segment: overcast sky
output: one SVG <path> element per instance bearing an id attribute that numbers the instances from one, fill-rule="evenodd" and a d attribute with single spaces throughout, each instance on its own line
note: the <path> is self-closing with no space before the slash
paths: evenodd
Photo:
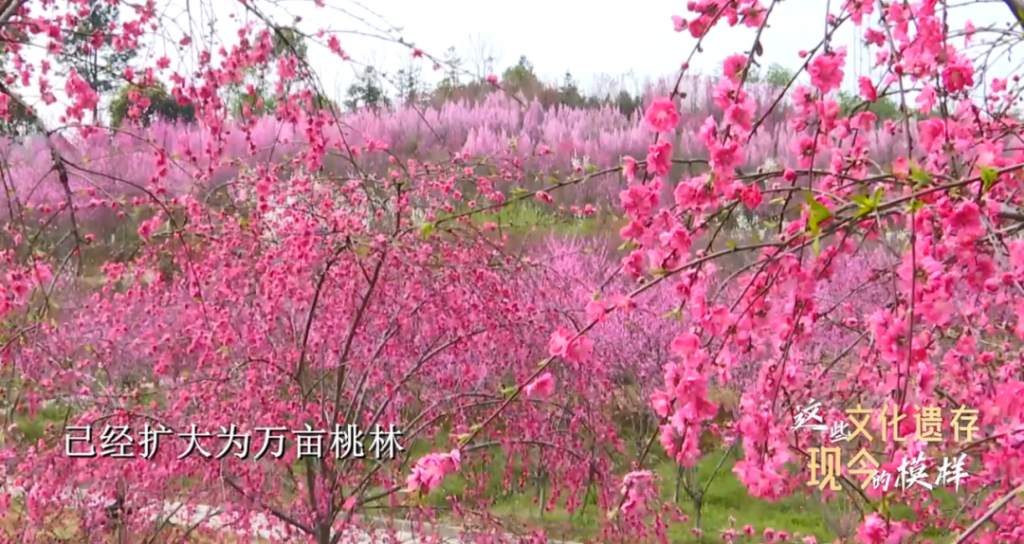
<path id="1" fill-rule="evenodd" d="M 272 4 L 266 0 L 249 0 L 281 24 L 297 15 L 303 18 L 297 25 L 303 32 L 338 31 L 342 46 L 353 59 L 391 72 L 413 61 L 409 49 L 388 40 L 350 33 L 351 31 L 380 36 L 392 26 L 402 30 L 392 33 L 441 58 L 448 47 L 454 45 L 467 70 L 473 71 L 472 60 L 482 58 L 480 43 L 488 44 L 496 59 L 495 73 L 499 74 L 524 54 L 542 78 L 553 82 L 569 70 L 584 89 L 589 89 L 599 74 L 618 77 L 631 72 L 638 81 L 671 75 L 692 52 L 697 41 L 686 32 L 675 33 L 671 15 L 687 17 L 686 0 L 638 0 L 631 2 L 604 0 L 525 0 L 503 1 L 457 0 L 375 0 L 359 3 L 352 0 L 325 0 L 327 8 L 316 8 L 312 0 L 294 0 Z M 153 44 L 148 54 L 158 57 L 166 54 L 174 59 L 172 68 L 188 73 L 195 63 L 179 58 L 171 43 L 190 33 L 195 43 L 237 43 L 235 32 L 243 20 L 252 18 L 237 0 L 207 0 L 203 5 L 193 0 L 156 1 L 163 14 L 168 40 Z M 797 68 L 802 62 L 797 52 L 814 47 L 823 37 L 826 8 L 837 14 L 842 0 L 786 0 L 778 2 L 762 37 L 764 67 L 774 63 Z M 726 55 L 744 52 L 751 45 L 755 29 L 720 26 L 713 30 L 692 62 L 695 71 L 717 74 Z M 310 45 L 310 62 L 318 71 L 327 95 L 340 98 L 360 67 L 346 63 L 320 45 Z M 978 27 L 1009 21 L 1008 9 L 998 0 L 953 9 L 948 21 L 953 29 L 961 29 L 968 18 Z M 867 74 L 873 61 L 857 46 L 863 31 L 847 24 L 832 43 L 849 46 L 847 85 L 851 85 L 857 75 Z M 994 72 L 1005 77 L 1016 64 L 1003 57 Z M 432 71 L 430 62 L 420 60 L 424 74 L 435 81 L 442 75 Z"/>
<path id="2" fill-rule="evenodd" d="M 288 4 L 293 12 L 307 17 L 299 26 L 311 29 L 318 26 L 339 30 L 367 29 L 367 24 L 390 25 L 401 28 L 403 38 L 440 57 L 449 46 L 455 46 L 464 59 L 475 55 L 469 39 L 471 34 L 489 40 L 498 54 L 497 74 L 524 54 L 534 65 L 538 75 L 548 80 L 560 79 L 567 69 L 585 86 L 598 74 L 618 75 L 632 71 L 639 79 L 670 75 L 692 51 L 697 41 L 687 33 L 675 33 L 671 15 L 687 16 L 685 0 L 639 0 L 632 2 L 608 0 L 525 0 L 503 1 L 455 0 L 374 0 L 360 5 L 349 0 L 328 0 L 328 5 L 346 10 L 348 15 L 332 9 L 316 10 L 309 2 Z M 774 62 L 793 68 L 802 64 L 798 51 L 811 48 L 823 38 L 826 8 L 837 14 L 842 0 L 784 0 L 777 3 L 763 37 L 765 67 Z M 750 48 L 756 30 L 747 28 L 728 28 L 723 24 L 710 34 L 692 65 L 706 73 L 718 72 L 723 58 Z M 411 60 L 408 50 L 379 40 L 356 36 L 342 36 L 342 45 L 354 58 L 394 69 Z M 976 27 L 1008 21 L 1007 7 L 998 2 L 975 2 L 971 7 L 951 9 L 950 26 L 957 30 L 969 18 Z M 838 32 L 835 45 L 847 45 L 850 50 L 848 76 L 851 81 L 854 72 L 866 73 L 874 59 L 853 59 L 863 30 L 849 25 Z M 328 90 L 352 79 L 351 70 L 324 69 L 324 83 Z M 340 64 L 321 48 L 314 48 L 320 65 L 336 67 Z M 371 6 L 379 18 L 360 6 Z"/>

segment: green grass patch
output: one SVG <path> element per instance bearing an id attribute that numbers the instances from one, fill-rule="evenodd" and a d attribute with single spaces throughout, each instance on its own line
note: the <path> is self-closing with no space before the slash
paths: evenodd
<path id="1" fill-rule="evenodd" d="M 538 504 L 539 497 L 537 483 L 527 484 L 526 489 L 506 490 L 502 480 L 510 460 L 498 451 L 493 451 L 485 462 L 470 454 L 463 458 L 463 471 L 446 477 L 441 486 L 422 499 L 424 504 L 443 511 L 449 503 L 447 497 L 454 496 L 467 506 L 466 500 L 473 498 L 492 502 L 489 512 L 523 531 L 542 529 L 553 539 L 582 542 L 599 537 L 601 522 L 609 514 L 598 509 L 595 491 L 583 497 L 584 505 L 571 512 L 566 509 L 564 499 L 557 501 L 552 511 L 542 510 Z M 702 487 L 714 478 L 703 498 L 701 525 L 705 541 L 717 541 L 719 532 L 730 527 L 729 517 L 737 518 L 737 531 L 745 524 L 752 524 L 759 532 L 768 527 L 804 536 L 813 535 L 821 542 L 828 542 L 836 537 L 827 526 L 820 503 L 810 496 L 794 496 L 772 502 L 750 497 L 745 487 L 731 471 L 738 456 L 729 453 L 722 462 L 723 451 L 707 453 L 695 470 Z M 695 505 L 683 491 L 677 504 L 690 519 L 687 523 L 672 523 L 669 530 L 670 542 L 698 542 L 692 532 L 697 516 Z M 654 463 L 654 470 L 658 475 L 662 500 L 671 502 L 675 493 L 677 466 L 670 460 L 652 458 L 648 464 Z M 415 444 L 413 458 L 440 448 L 430 444 Z M 469 481 L 483 470 L 487 484 L 482 493 Z M 621 460 L 624 466 L 615 469 L 623 474 L 627 471 L 628 455 Z M 458 524 L 459 520 L 453 519 L 451 523 Z M 517 465 L 522 461 L 513 459 Z"/>
<path id="2" fill-rule="evenodd" d="M 479 227 L 487 223 L 494 223 L 502 234 L 525 234 L 538 232 L 565 235 L 596 235 L 608 229 L 618 219 L 608 214 L 600 214 L 593 216 L 579 216 L 574 214 L 560 212 L 556 209 L 533 202 L 520 200 L 508 203 L 494 210 L 476 213 L 469 216 L 474 225 Z M 452 215 L 458 215 L 470 212 L 470 208 L 461 205 Z"/>
<path id="3" fill-rule="evenodd" d="M 59 429 L 68 414 L 68 408 L 57 404 L 54 404 L 41 408 L 33 415 L 27 413 L 15 413 L 14 418 L 14 423 L 17 430 L 27 442 L 35 442 L 42 438 L 46 435 L 46 428 L 51 423 Z"/>
<path id="4" fill-rule="evenodd" d="M 820 505 L 803 496 L 793 496 L 773 503 L 750 497 L 745 487 L 731 471 L 736 458 L 730 454 L 718 467 L 723 452 L 713 452 L 705 455 L 695 471 L 702 487 L 714 478 L 703 498 L 700 525 L 706 541 L 718 541 L 720 532 L 730 527 L 730 516 L 737 520 L 737 531 L 745 524 L 752 524 L 759 532 L 768 527 L 793 534 L 814 535 L 821 541 L 831 541 L 836 537 L 827 527 L 820 510 Z M 593 504 L 570 514 L 561 503 L 553 511 L 541 513 L 531 497 L 520 495 L 495 502 L 494 513 L 530 528 L 544 528 L 552 539 L 583 541 L 599 537 L 600 517 L 607 516 Z M 670 523 L 669 538 L 671 542 L 699 542 L 692 531 L 697 517 L 695 504 L 683 492 L 677 504 L 690 519 L 687 523 Z M 677 467 L 670 461 L 661 460 L 654 469 L 658 475 L 662 500 L 671 502 L 675 493 Z"/>

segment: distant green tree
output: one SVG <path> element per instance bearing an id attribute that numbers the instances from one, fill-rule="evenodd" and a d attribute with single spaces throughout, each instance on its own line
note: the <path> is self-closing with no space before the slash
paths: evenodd
<path id="1" fill-rule="evenodd" d="M 276 97 L 268 91 L 265 83 L 258 85 L 254 85 L 254 93 L 247 92 L 243 89 L 233 94 L 230 105 L 230 110 L 235 118 L 240 118 L 244 116 L 245 106 L 248 105 L 251 115 L 260 116 L 276 111 L 277 105 Z"/>
<path id="2" fill-rule="evenodd" d="M 8 104 L 8 111 L 9 119 L 0 117 L 0 135 L 10 137 L 19 137 L 37 132 L 36 127 L 32 114 L 18 103 L 11 100 Z"/>
<path id="3" fill-rule="evenodd" d="M 462 60 L 457 54 L 454 46 L 450 46 L 445 53 L 444 62 L 446 68 L 444 73 L 444 77 L 438 85 L 438 89 L 444 91 L 446 97 L 451 95 L 452 91 L 460 86 L 460 75 L 462 64 Z"/>
<path id="4" fill-rule="evenodd" d="M 115 127 L 120 127 L 124 120 L 129 117 L 128 113 L 134 105 L 131 99 L 131 92 L 137 92 L 142 97 L 148 98 L 149 104 L 140 112 L 139 121 L 143 126 L 147 126 L 157 119 L 173 122 L 181 121 L 187 123 L 195 122 L 195 109 L 191 104 L 183 106 L 168 92 L 163 84 L 158 82 L 155 86 L 144 87 L 134 84 L 129 84 L 122 87 L 119 93 L 110 105 L 111 125 Z"/>
<path id="5" fill-rule="evenodd" d="M 636 110 L 640 107 L 640 100 L 632 96 L 627 91 L 623 90 L 619 94 L 616 100 L 616 105 L 622 114 L 630 118 Z"/>
<path id="6" fill-rule="evenodd" d="M 502 76 L 502 81 L 509 87 L 516 89 L 522 89 L 530 85 L 535 84 L 538 80 L 532 64 L 524 55 L 520 57 L 516 65 L 510 67 L 505 70 Z"/>
<path id="7" fill-rule="evenodd" d="M 247 104 L 252 115 L 259 116 L 275 111 L 277 107 L 277 100 L 272 90 L 275 86 L 271 70 L 275 63 L 263 63 L 256 68 L 247 70 L 243 83 L 230 85 L 228 89 L 230 111 L 237 118 L 242 117 Z M 275 27 L 270 30 L 272 46 L 271 54 L 274 59 L 295 55 L 301 60 L 306 60 L 308 52 L 308 45 L 300 32 L 293 27 Z M 254 92 L 248 90 L 248 85 L 252 85 Z M 291 90 L 286 87 L 286 93 Z"/>
<path id="8" fill-rule="evenodd" d="M 418 64 L 413 64 L 405 68 L 400 69 L 395 73 L 396 79 L 395 84 L 397 88 L 397 100 L 404 104 L 411 104 L 420 102 L 427 93 L 427 89 L 422 80 L 420 68 Z"/>
<path id="9" fill-rule="evenodd" d="M 779 88 L 783 88 L 787 86 L 793 78 L 794 73 L 790 70 L 778 64 L 774 63 L 767 68 L 764 80 L 768 85 Z"/>
<path id="10" fill-rule="evenodd" d="M 312 107 L 315 111 L 320 110 L 325 110 L 337 112 L 339 109 L 337 103 L 322 93 L 316 93 L 313 98 L 312 103 Z"/>
<path id="11" fill-rule="evenodd" d="M 134 49 L 119 50 L 113 46 L 112 28 L 119 23 L 119 5 L 100 0 L 88 0 L 89 14 L 77 21 L 77 25 L 64 35 L 62 52 L 58 57 L 59 61 L 67 67 L 75 69 L 79 76 L 94 90 L 101 95 L 114 91 L 117 87 L 124 71 L 137 53 Z M 98 103 L 93 110 L 94 119 L 98 113 Z"/>
<path id="12" fill-rule="evenodd" d="M 898 104 L 889 97 L 883 97 L 875 102 L 862 105 L 864 101 L 855 93 L 841 90 L 836 97 L 840 107 L 840 116 L 848 116 L 855 111 L 867 111 L 875 114 L 879 121 L 884 121 L 888 119 L 895 120 L 902 118 Z M 779 88 L 785 88 L 794 78 L 794 71 L 773 62 L 767 69 L 764 80 L 767 84 Z M 914 113 L 912 117 L 918 117 Z"/>
<path id="13" fill-rule="evenodd" d="M 864 101 L 859 95 L 846 91 L 839 91 L 838 98 L 841 116 L 850 116 L 854 111 L 861 112 L 867 111 L 872 113 L 877 117 L 879 122 L 887 120 L 898 120 L 903 118 L 898 105 L 891 97 L 883 97 L 874 102 L 868 103 L 864 106 Z M 916 111 L 911 114 L 911 118 L 918 118 L 919 116 Z"/>
<path id="14" fill-rule="evenodd" d="M 746 84 L 757 84 L 762 82 L 761 71 L 760 67 L 756 65 L 750 65 L 747 70 L 748 72 L 746 80 Z"/>
<path id="15" fill-rule="evenodd" d="M 275 27 L 272 31 L 271 39 L 273 46 L 273 52 L 274 58 L 279 58 L 287 55 L 294 54 L 300 59 L 307 59 L 308 46 L 303 35 L 296 29 L 292 27 Z"/>
<path id="16" fill-rule="evenodd" d="M 13 100 L 8 100 L 8 118 L 0 118 L 0 135 L 11 137 L 18 137 L 36 132 L 36 126 L 31 112 L 22 107 L 20 103 Z M 0 80 L 5 79 L 9 71 L 8 62 L 9 43 L 0 39 Z M 18 35 L 12 35 L 10 39 L 22 42 L 28 40 L 23 30 L 13 30 Z M 12 83 L 7 87 L 13 87 L 16 83 Z"/>
<path id="17" fill-rule="evenodd" d="M 567 70 L 564 76 L 563 84 L 559 90 L 559 100 L 562 105 L 573 107 L 583 106 L 585 99 L 581 94 L 571 72 Z"/>
<path id="18" fill-rule="evenodd" d="M 372 109 L 390 108 L 391 104 L 389 99 L 384 91 L 380 75 L 371 67 L 367 66 L 354 83 L 349 86 L 346 93 L 345 107 L 350 111 L 354 111 L 365 106 Z"/>

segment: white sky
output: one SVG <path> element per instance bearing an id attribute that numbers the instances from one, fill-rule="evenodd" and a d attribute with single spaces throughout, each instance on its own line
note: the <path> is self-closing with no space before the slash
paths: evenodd
<path id="1" fill-rule="evenodd" d="M 304 16 L 301 29 L 368 30 L 366 23 L 399 27 L 406 41 L 440 57 L 449 46 L 455 46 L 462 58 L 472 57 L 471 34 L 489 39 L 500 54 L 495 72 L 499 73 L 525 54 L 543 80 L 560 80 L 567 69 L 586 87 L 596 74 L 620 75 L 631 71 L 642 80 L 671 74 L 689 55 L 697 41 L 686 32 L 674 33 L 671 15 L 690 16 L 685 10 L 686 0 L 638 0 L 634 2 L 607 0 L 526 0 L 502 1 L 459 0 L 376 0 L 359 3 L 348 0 L 326 0 L 328 8 L 318 10 L 309 1 L 282 3 L 292 13 Z M 765 54 L 761 61 L 765 67 L 773 62 L 795 68 L 803 62 L 798 56 L 800 49 L 810 49 L 823 38 L 826 7 L 839 14 L 840 0 L 786 0 L 777 3 L 762 38 Z M 756 30 L 744 27 L 730 28 L 720 23 L 703 43 L 703 52 L 696 55 L 693 67 L 708 73 L 718 72 L 725 56 L 749 50 Z M 342 46 L 354 59 L 380 65 L 393 71 L 411 60 L 409 51 L 401 46 L 359 36 L 341 36 Z M 969 17 L 976 27 L 1009 21 L 1009 12 L 1000 0 L 952 9 L 950 28 L 959 29 Z M 352 79 L 352 68 L 339 70 L 340 61 L 323 48 L 313 47 L 313 65 L 325 68 L 321 73 L 327 91 Z M 863 32 L 848 23 L 833 43 L 850 47 L 848 77 L 853 73 L 853 49 Z M 240 10 L 227 0 L 217 0 L 217 4 L 227 9 Z M 861 60 L 861 73 L 865 74 L 874 58 Z M 429 63 L 424 62 L 424 72 L 432 72 Z M 353 16 L 364 17 L 364 22 L 356 21 Z M 372 6 L 372 13 L 360 6 Z"/>
<path id="2" fill-rule="evenodd" d="M 327 8 L 315 8 L 312 0 L 295 0 L 272 3 L 266 0 L 249 0 L 279 23 L 289 23 L 285 12 L 304 17 L 298 25 L 302 31 L 356 31 L 379 34 L 373 27 L 385 29 L 389 24 L 402 29 L 400 36 L 427 52 L 442 57 L 449 46 L 455 46 L 465 69 L 472 71 L 470 35 L 490 41 L 498 56 L 494 72 L 499 74 L 524 54 L 533 64 L 538 75 L 549 81 L 559 80 L 568 68 L 586 91 L 599 73 L 617 78 L 631 72 L 637 82 L 669 75 L 688 57 L 696 42 L 687 32 L 675 33 L 670 16 L 690 17 L 685 10 L 686 0 L 639 0 L 632 2 L 605 0 L 522 0 L 506 1 L 454 0 L 372 0 L 372 13 L 353 0 L 325 0 Z M 802 65 L 798 50 L 813 48 L 823 36 L 826 8 L 837 14 L 842 0 L 780 0 L 761 39 L 764 47 L 763 67 L 775 62 L 791 68 Z M 175 42 L 190 31 L 195 42 L 208 42 L 211 23 L 222 43 L 236 43 L 240 17 L 251 17 L 237 0 L 208 0 L 202 5 L 195 0 L 157 1 L 169 22 L 167 32 Z M 696 72 L 717 73 L 724 57 L 750 48 L 755 30 L 743 27 L 729 28 L 722 24 L 714 29 L 691 64 Z M 342 46 L 354 59 L 391 72 L 413 61 L 407 48 L 383 40 L 349 34 L 339 34 Z M 310 45 L 310 62 L 318 71 L 327 95 L 340 98 L 360 67 L 342 61 L 322 46 Z M 1008 9 L 998 0 L 953 9 L 949 21 L 951 28 L 960 29 L 968 18 L 978 27 L 1009 21 Z M 848 45 L 847 85 L 868 72 L 874 57 L 857 59 L 854 45 L 863 33 L 848 23 L 837 35 L 834 45 Z M 180 58 L 168 44 L 154 44 L 153 54 Z M 424 58 L 419 60 L 424 75 L 434 81 L 441 77 Z M 994 73 L 1005 77 L 1013 65 L 1003 59 Z M 171 67 L 187 73 L 192 62 L 174 62 Z M 195 24 L 189 28 L 184 10 L 187 4 Z"/>

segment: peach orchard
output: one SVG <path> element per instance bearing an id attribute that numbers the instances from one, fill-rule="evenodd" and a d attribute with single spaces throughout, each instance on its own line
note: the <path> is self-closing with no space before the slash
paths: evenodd
<path id="1" fill-rule="evenodd" d="M 1024 289 L 1021 125 L 1012 112 L 1021 88 L 1018 78 L 990 75 L 987 59 L 1018 39 L 1006 26 L 950 28 L 950 1 L 837 0 L 801 55 L 799 73 L 769 98 L 747 80 L 771 44 L 761 38 L 781 0 L 700 0 L 678 14 L 650 13 L 652 31 L 677 32 L 698 44 L 685 59 L 655 51 L 678 76 L 624 124 L 645 143 L 607 163 L 540 171 L 546 156 L 572 154 L 542 136 L 427 154 L 353 128 L 357 117 L 385 124 L 389 111 L 346 113 L 322 103 L 322 84 L 297 43 L 330 49 L 338 66 L 357 62 L 345 50 L 347 37 L 303 20 L 286 33 L 269 0 L 238 1 L 250 22 L 226 44 L 189 34 L 190 21 L 170 20 L 158 2 L 122 3 L 121 19 L 95 32 L 90 43 L 143 54 L 153 40 L 174 43 L 187 63 L 157 55 L 112 76 L 130 84 L 125 122 L 115 129 L 97 118 L 98 93 L 76 69 L 62 70 L 64 44 L 95 4 L 82 0 L 1 0 L 0 19 L 6 74 L 0 85 L 0 113 L 29 125 L 35 138 L 5 141 L 1 173 L 5 188 L 0 314 L 5 425 L 0 446 L 7 542 L 161 542 L 201 535 L 213 540 L 256 534 L 270 519 L 278 541 L 347 542 L 381 515 L 475 527 L 478 543 L 512 538 L 491 510 L 490 488 L 523 488 L 535 472 L 547 481 L 546 503 L 599 510 L 600 542 L 668 541 L 671 527 L 700 520 L 663 501 L 651 457 L 666 456 L 685 469 L 726 448 L 743 452 L 732 471 L 751 496 L 767 502 L 809 492 L 803 467 L 812 438 L 793 430 L 797 408 L 814 397 L 840 420 L 846 407 L 892 403 L 913 416 L 917 406 L 978 407 L 978 436 L 969 443 L 875 442 L 874 457 L 888 468 L 926 451 L 932 459 L 967 453 L 975 460 L 951 507 L 921 488 L 879 492 L 841 473 L 842 489 L 818 497 L 851 513 L 850 540 L 870 544 L 923 541 L 929 529 L 957 542 L 1024 542 L 1024 508 L 1014 498 L 1022 490 Z M 182 434 L 194 424 L 202 430 L 396 425 L 409 447 L 396 460 L 285 456 L 255 460 L 180 455 L 186 444 L 168 439 L 153 458 L 68 458 L 64 440 L 66 428 L 104 425 L 157 426 Z M 726 26 L 747 28 L 747 43 L 723 60 L 704 119 L 682 123 L 689 69 L 703 39 Z M 574 222 L 607 218 L 617 241 L 536 240 L 503 224 L 507 211 L 528 206 Z M 847 71 L 847 51 L 832 44 L 837 31 L 856 27 L 881 75 L 858 79 L 858 105 L 842 115 L 836 97 Z M 152 100 L 143 90 L 159 85 L 195 118 L 188 126 L 144 125 Z M 782 162 L 751 169 L 748 155 L 770 118 L 784 138 Z M 484 78 L 522 124 L 533 106 L 494 74 Z M 728 540 L 777 539 L 739 519 L 721 535 Z M 443 69 L 443 58 L 397 38 L 392 45 L 427 66 Z M 899 119 L 879 120 L 869 107 L 886 96 L 899 104 Z M 572 200 L 596 185 L 615 188 L 602 204 Z M 51 415 L 39 437 L 23 433 L 17 421 Z M 179 512 L 221 516 L 218 528 L 199 520 L 171 524 Z M 226 93 L 239 87 L 250 100 L 233 116 Z M 256 96 L 254 72 L 270 74 L 265 96 Z M 517 459 L 501 474 L 487 469 L 497 459 Z M 449 494 L 443 483 L 459 475 L 467 485 Z M 36 112 L 44 107 L 61 111 L 55 123 Z M 638 430 L 623 413 L 654 421 Z"/>

